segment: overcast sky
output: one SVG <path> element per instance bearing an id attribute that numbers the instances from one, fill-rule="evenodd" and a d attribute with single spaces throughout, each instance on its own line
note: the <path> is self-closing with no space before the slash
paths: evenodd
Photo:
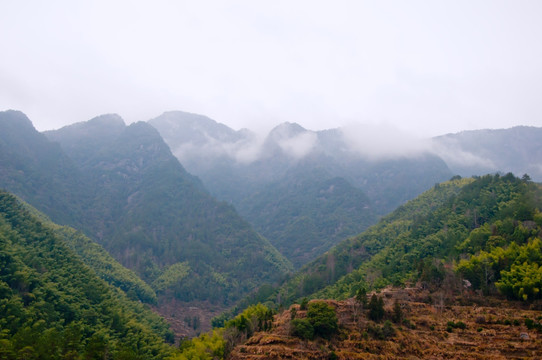
<path id="1" fill-rule="evenodd" d="M 14 1 L 0 0 L 0 110 L 17 109 L 26 113 L 39 130 L 53 129 L 105 113 L 118 113 L 128 122 L 147 120 L 169 110 L 180 110 L 202 114 L 235 128 L 265 129 L 285 121 L 296 122 L 307 128 L 315 130 L 356 123 L 397 127 L 422 137 L 469 129 L 510 127 L 516 125 L 542 126 L 542 1 L 474 1 L 313 1 L 111 1 Z"/>

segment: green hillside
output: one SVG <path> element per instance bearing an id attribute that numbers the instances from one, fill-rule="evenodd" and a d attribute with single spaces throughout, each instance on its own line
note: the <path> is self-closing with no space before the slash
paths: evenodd
<path id="1" fill-rule="evenodd" d="M 64 241 L 69 237 L 69 231 L 63 230 L 64 239 L 56 234 L 58 230 L 42 222 L 34 216 L 13 196 L 0 190 L 0 359 L 95 359 L 102 358 L 125 359 L 163 359 L 172 354 L 172 349 L 164 343 L 164 338 L 172 342 L 173 336 L 165 322 L 140 303 L 129 300 L 124 293 L 103 280 L 76 255 Z"/>
<path id="2" fill-rule="evenodd" d="M 369 199 L 361 190 L 357 189 L 341 177 L 332 178 L 324 169 L 312 169 L 303 171 L 299 170 L 288 175 L 286 179 L 269 185 L 261 191 L 255 193 L 241 202 L 239 209 L 261 234 L 268 238 L 272 244 L 298 268 L 312 260 L 332 247 L 340 241 L 354 234 L 359 233 L 376 222 L 375 212 Z"/>
<path id="3" fill-rule="evenodd" d="M 81 214 L 84 232 L 100 243 L 125 266 L 135 271 L 162 296 L 172 296 L 181 301 L 209 301 L 227 306 L 265 281 L 274 282 L 292 268 L 291 264 L 265 239 L 257 233 L 239 216 L 231 205 L 216 200 L 207 192 L 198 179 L 187 173 L 152 126 L 140 122 L 126 127 L 118 116 L 108 115 L 46 133 L 49 139 L 59 142 L 66 153 L 74 162 L 88 184 L 88 203 L 85 213 Z"/>
<path id="4" fill-rule="evenodd" d="M 539 294 L 535 289 L 542 280 L 539 269 L 542 262 L 539 257 L 540 243 L 542 195 L 540 186 L 528 180 L 515 178 L 511 173 L 505 176 L 489 175 L 474 179 L 457 179 L 437 185 L 417 198 L 402 206 L 360 235 L 345 241 L 302 269 L 282 286 L 272 299 L 287 304 L 302 297 L 343 299 L 355 295 L 360 288 L 371 289 L 391 285 L 399 286 L 420 281 L 428 286 L 441 284 L 448 275 L 453 276 L 456 282 L 462 279 L 469 280 L 473 288 L 495 293 L 501 292 L 516 298 L 528 293 L 527 298 L 531 299 Z M 532 273 L 533 280 L 531 285 L 525 285 L 522 294 L 519 287 L 509 286 L 515 276 L 517 281 L 527 281 L 518 277 L 522 271 Z M 480 281 L 479 275 L 488 271 L 492 273 Z M 527 251 L 533 255 L 529 258 L 524 258 Z"/>
<path id="5" fill-rule="evenodd" d="M 101 246 L 87 237 L 80 231 L 68 226 L 62 226 L 54 223 L 44 214 L 38 211 L 30 205 L 23 202 L 24 207 L 30 214 L 41 222 L 54 232 L 76 255 L 101 278 L 110 284 L 124 291 L 130 299 L 152 304 L 156 303 L 157 297 L 153 289 L 140 278 L 132 271 L 124 267 L 119 263 Z"/>

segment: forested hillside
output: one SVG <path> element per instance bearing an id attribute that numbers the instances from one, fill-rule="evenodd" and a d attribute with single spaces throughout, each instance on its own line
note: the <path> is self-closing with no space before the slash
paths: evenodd
<path id="1" fill-rule="evenodd" d="M 271 184 L 261 191 L 245 199 L 239 204 L 239 208 L 247 220 L 253 224 L 266 238 L 273 239 L 273 245 L 298 268 L 322 254 L 337 243 L 353 234 L 361 232 L 376 221 L 376 216 L 368 198 L 362 191 L 354 187 L 344 179 L 339 177 L 332 178 L 325 170 L 319 169 L 293 171 L 287 175 L 287 179 Z"/>
<path id="2" fill-rule="evenodd" d="M 243 294 L 253 289 L 264 281 L 273 281 L 288 271 L 290 265 L 271 245 L 238 216 L 232 206 L 217 201 L 208 194 L 198 179 L 187 173 L 165 144 L 157 131 L 148 124 L 138 123 L 127 126 L 120 126 L 118 117 L 112 115 L 109 122 L 103 117 L 76 124 L 46 134 L 50 139 L 58 141 L 90 182 L 91 204 L 85 218 L 88 232 L 124 265 L 135 270 L 139 274 L 161 294 L 168 294 L 185 301 L 200 300 L 229 304 Z M 101 137 L 104 132 L 110 134 L 108 138 Z"/>
<path id="3" fill-rule="evenodd" d="M 359 289 L 380 288 L 388 284 L 398 286 L 419 281 L 437 285 L 450 276 L 457 282 L 460 278 L 468 280 L 474 289 L 481 289 L 489 293 L 501 293 L 513 298 L 535 299 L 540 297 L 542 256 L 540 239 L 542 222 L 542 190 L 540 185 L 531 182 L 527 176 L 520 180 L 509 174 L 505 176 L 489 175 L 474 179 L 457 179 L 436 186 L 416 199 L 407 203 L 362 234 L 346 241 L 305 267 L 281 288 L 278 298 L 285 303 L 304 296 L 344 299 L 355 295 Z"/>
<path id="4" fill-rule="evenodd" d="M 214 199 L 205 189 L 199 180 L 184 170 L 155 129 L 142 122 L 127 127 L 121 118 L 115 115 L 107 115 L 42 135 L 37 132 L 24 114 L 14 111 L 0 112 L 0 187 L 9 190 L 50 217 L 55 223 L 72 226 L 99 243 L 117 260 L 137 273 L 148 285 L 143 284 L 131 273 L 122 273 L 114 262 L 104 254 L 101 248 L 93 246 L 86 237 L 70 229 L 55 227 L 57 235 L 69 239 L 68 244 L 102 276 L 112 283 L 119 285 L 132 297 L 147 302 L 156 302 L 155 297 L 182 300 L 187 309 L 192 301 L 209 301 L 219 306 L 226 306 L 264 282 L 273 282 L 291 269 L 291 264 L 265 239 L 253 230 L 249 224 L 240 217 L 232 206 Z"/>
<path id="5" fill-rule="evenodd" d="M 143 358 L 164 359 L 174 351 L 164 341 L 173 341 L 173 336 L 165 322 L 143 305 L 128 299 L 124 292 L 104 281 L 73 252 L 55 230 L 29 213 L 15 197 L 0 190 L 0 359 L 90 359 L 107 358 L 130 359 Z"/>
<path id="6" fill-rule="evenodd" d="M 81 215 L 83 211 L 83 199 L 81 195 L 81 190 L 86 188 L 86 182 L 73 162 L 62 150 L 59 144 L 50 142 L 46 137 L 35 130 L 31 122 L 22 112 L 9 110 L 0 113 L 0 189 L 5 189 L 19 196 L 61 224 L 81 225 Z"/>
<path id="7" fill-rule="evenodd" d="M 47 216 L 28 204 L 23 202 L 22 204 L 29 213 L 43 224 L 58 237 L 89 267 L 96 273 L 96 275 L 110 284 L 124 291 L 129 298 L 151 304 L 156 304 L 157 298 L 155 291 L 131 270 L 124 267 L 116 260 L 100 245 L 90 239 L 80 231 L 68 226 L 62 226 L 52 222 Z"/>

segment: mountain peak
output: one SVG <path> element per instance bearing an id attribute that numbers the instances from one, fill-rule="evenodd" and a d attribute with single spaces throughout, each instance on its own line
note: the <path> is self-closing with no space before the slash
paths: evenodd
<path id="1" fill-rule="evenodd" d="M 32 130 L 36 131 L 31 121 L 27 116 L 27 115 L 20 111 L 16 110 L 8 110 L 0 112 L 0 124 L 5 127 L 6 126 L 13 129 L 19 128 L 21 129 Z"/>
<path id="2" fill-rule="evenodd" d="M 271 130 L 269 134 L 269 138 L 276 139 L 281 139 L 290 138 L 310 131 L 295 123 L 285 122 L 280 124 Z"/>
<path id="3" fill-rule="evenodd" d="M 157 129 L 166 140 L 172 137 L 177 138 L 182 143 L 205 143 L 212 139 L 227 142 L 235 142 L 244 137 L 245 132 L 238 132 L 223 124 L 203 115 L 196 114 L 180 111 L 168 111 L 156 118 L 149 120 L 149 123 Z"/>
<path id="4" fill-rule="evenodd" d="M 98 125 L 107 126 L 124 127 L 125 123 L 123 119 L 118 114 L 113 113 L 109 114 L 103 114 L 99 116 L 95 117 L 85 123 L 89 125 Z"/>

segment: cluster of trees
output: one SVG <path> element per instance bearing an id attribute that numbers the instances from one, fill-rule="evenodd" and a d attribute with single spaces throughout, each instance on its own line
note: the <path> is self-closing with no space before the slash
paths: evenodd
<path id="1" fill-rule="evenodd" d="M 338 321 L 334 307 L 323 301 L 313 301 L 308 304 L 305 318 L 296 318 L 295 316 L 296 312 L 292 313 L 291 328 L 291 334 L 301 338 L 311 340 L 316 336 L 328 339 L 338 331 Z M 301 305 L 301 309 L 305 308 Z"/>
<path id="2" fill-rule="evenodd" d="M 491 293 L 496 289 L 509 297 L 524 300 L 532 300 L 541 298 L 542 280 L 542 241 L 538 238 L 531 238 L 519 246 L 515 241 L 504 247 L 494 247 L 488 252 L 482 250 L 476 255 L 471 256 L 469 260 L 462 260 L 457 267 L 457 271 L 472 284 L 475 289 L 481 289 L 486 293 Z"/>
<path id="3" fill-rule="evenodd" d="M 225 358 L 230 352 L 234 346 L 244 341 L 258 331 L 263 331 L 271 329 L 274 311 L 261 304 L 257 304 L 247 308 L 241 313 L 229 321 L 226 321 L 222 327 L 216 328 L 193 339 L 181 341 L 180 348 L 180 353 L 175 354 L 173 360 L 190 360 L 199 359 L 203 360 L 220 359 Z"/>

